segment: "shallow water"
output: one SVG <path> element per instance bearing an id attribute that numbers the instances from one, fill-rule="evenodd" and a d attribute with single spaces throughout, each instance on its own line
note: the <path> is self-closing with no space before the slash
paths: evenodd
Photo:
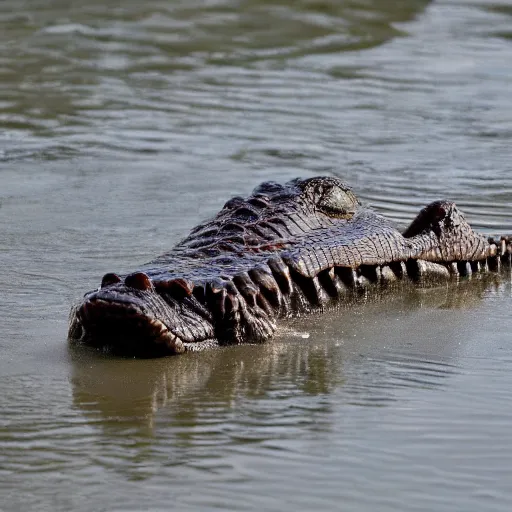
<path id="1" fill-rule="evenodd" d="M 127 271 L 163 252 L 234 194 L 245 194 L 261 180 L 333 174 L 343 177 L 367 203 L 404 225 L 425 203 L 443 197 L 456 200 L 474 226 L 486 233 L 512 232 L 509 208 L 512 198 L 512 102 L 510 98 L 512 40 L 510 3 L 485 1 L 256 1 L 33 1 L 0 3 L 0 441 L 0 510 L 284 510 L 419 510 L 509 511 L 511 503 L 512 419 L 511 277 L 476 279 L 433 289 L 372 296 L 339 310 L 286 323 L 273 343 L 150 361 L 113 359 L 66 346 L 66 331 L 69 306 L 83 292 L 96 286 L 105 271 Z"/>

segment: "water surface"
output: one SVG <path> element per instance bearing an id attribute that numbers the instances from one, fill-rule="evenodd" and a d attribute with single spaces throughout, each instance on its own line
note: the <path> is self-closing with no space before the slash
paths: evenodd
<path id="1" fill-rule="evenodd" d="M 511 275 L 380 296 L 373 294 L 355 304 L 286 324 L 272 343 L 150 361 L 114 359 L 66 346 L 66 330 L 69 305 L 108 271 L 124 272 L 162 253 L 235 194 L 246 194 L 260 181 L 333 174 L 344 178 L 366 202 L 404 226 L 426 202 L 441 198 L 455 199 L 475 227 L 486 233 L 512 232 L 509 208 L 512 201 L 511 5 L 495 1 L 257 1 L 34 1 L 0 3 L 0 407 L 0 510 L 15 510 L 308 510 L 509 511 L 511 503 L 512 423 Z"/>

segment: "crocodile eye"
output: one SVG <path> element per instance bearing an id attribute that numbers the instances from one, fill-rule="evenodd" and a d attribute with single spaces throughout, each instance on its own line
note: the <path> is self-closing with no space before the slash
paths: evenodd
<path id="1" fill-rule="evenodd" d="M 351 191 L 350 189 L 334 185 L 334 186 L 323 187 L 323 189 L 319 191 L 320 195 L 317 202 L 317 208 L 330 217 L 350 219 L 353 216 L 359 203 L 356 197 Z"/>
<path id="2" fill-rule="evenodd" d="M 303 180 L 297 180 L 293 182 L 302 192 L 304 200 L 314 208 L 319 211 L 330 217 L 348 219 L 352 217 L 360 204 L 357 198 L 350 188 L 342 182 L 339 178 L 333 177 L 316 177 Z"/>

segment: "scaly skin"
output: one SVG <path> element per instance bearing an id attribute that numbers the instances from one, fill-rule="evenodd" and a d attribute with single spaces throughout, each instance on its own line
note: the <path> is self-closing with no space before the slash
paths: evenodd
<path id="1" fill-rule="evenodd" d="M 197 227 L 170 251 L 128 275 L 106 274 L 99 289 L 86 294 L 81 304 L 72 309 L 69 337 L 98 347 L 109 348 L 118 353 L 148 356 L 173 354 L 208 346 L 265 341 L 274 334 L 277 319 L 303 313 L 370 285 L 407 279 L 412 281 L 441 280 L 478 271 L 497 271 L 503 263 L 510 265 L 512 240 L 505 236 L 499 240 L 487 239 L 472 229 L 454 204 L 447 201 L 437 201 L 424 208 L 403 234 L 382 216 L 362 206 L 350 189 L 337 178 L 320 177 L 304 180 L 296 179 L 284 185 L 268 182 L 261 185 L 247 198 L 236 197 L 228 201 L 216 217 Z"/>

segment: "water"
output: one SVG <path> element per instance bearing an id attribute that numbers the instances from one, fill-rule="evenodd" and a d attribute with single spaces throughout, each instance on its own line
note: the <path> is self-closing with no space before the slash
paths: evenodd
<path id="1" fill-rule="evenodd" d="M 230 195 L 245 194 L 263 179 L 283 180 L 329 173 L 343 177 L 365 201 L 403 225 L 428 201 L 444 197 L 456 200 L 476 228 L 489 233 L 512 232 L 509 208 L 512 201 L 511 3 L 481 0 L 297 2 L 233 1 L 20 1 L 4 0 L 0 5 L 0 507 L 1 511 L 61 510 L 320 510 L 509 511 L 511 503 L 512 422 L 511 276 L 379 297 L 284 325 L 273 343 L 151 361 L 120 360 L 69 348 L 66 343 L 67 316 L 71 303 L 83 292 L 96 286 L 105 271 L 127 271 L 167 250 L 198 221 L 214 213 Z"/>

